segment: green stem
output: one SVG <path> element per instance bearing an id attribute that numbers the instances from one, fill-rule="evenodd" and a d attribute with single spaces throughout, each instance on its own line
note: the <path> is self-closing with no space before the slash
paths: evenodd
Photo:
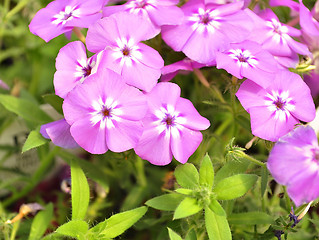
<path id="1" fill-rule="evenodd" d="M 20 222 L 20 220 L 19 220 L 13 224 L 13 228 L 11 234 L 10 240 L 15 240 L 16 235 L 19 228 Z"/>
<path id="2" fill-rule="evenodd" d="M 41 161 L 41 165 L 40 166 L 32 177 L 30 183 L 19 192 L 18 192 L 7 199 L 3 202 L 3 206 L 6 207 L 13 203 L 17 200 L 23 197 L 29 193 L 42 179 L 42 178 L 49 167 L 52 163 L 54 159 L 54 157 L 60 148 L 56 147 Z"/>
<path id="3" fill-rule="evenodd" d="M 242 153 L 238 155 L 241 155 L 239 156 L 246 159 L 262 167 L 266 167 L 266 164 L 248 155 L 243 152 L 239 152 Z"/>
<path id="4" fill-rule="evenodd" d="M 135 167 L 137 172 L 137 179 L 140 185 L 142 186 L 146 186 L 147 184 L 147 182 L 145 174 L 144 166 L 144 162 L 140 157 L 136 155 Z"/>

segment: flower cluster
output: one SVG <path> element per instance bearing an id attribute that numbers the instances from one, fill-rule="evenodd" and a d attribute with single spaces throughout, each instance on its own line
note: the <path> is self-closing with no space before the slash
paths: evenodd
<path id="1" fill-rule="evenodd" d="M 300 121 L 309 122 L 315 118 L 315 107 L 309 87 L 298 74 L 291 72 L 288 68 L 296 68 L 299 62 L 299 55 L 303 55 L 317 61 L 314 52 L 318 47 L 319 24 L 315 16 L 301 3 L 286 1 L 269 1 L 273 5 L 288 5 L 299 15 L 301 30 L 280 22 L 272 10 L 247 9 L 248 1 L 189 0 L 179 8 L 177 0 L 130 0 L 123 4 L 113 5 L 104 0 L 94 1 L 72 0 L 68 1 L 56 0 L 36 14 L 29 27 L 31 32 L 48 41 L 62 33 L 67 33 L 78 28 L 88 28 L 85 45 L 79 41 L 71 42 L 61 49 L 56 59 L 56 72 L 54 76 L 55 93 L 64 99 L 63 108 L 65 120 L 43 126 L 41 130 L 43 136 L 51 139 L 55 144 L 65 147 L 73 147 L 78 145 L 91 153 L 101 154 L 107 151 L 121 152 L 133 148 L 138 155 L 156 165 L 167 165 L 173 157 L 184 164 L 203 140 L 200 131 L 208 128 L 210 124 L 208 120 L 200 115 L 189 100 L 180 97 L 180 89 L 178 85 L 168 82 L 181 70 L 190 71 L 204 67 L 215 67 L 225 70 L 236 79 L 244 79 L 236 95 L 245 110 L 250 114 L 252 134 L 260 138 L 275 142 L 293 129 Z M 177 52 L 182 52 L 185 56 L 184 60 L 166 66 L 159 52 L 143 42 L 160 34 L 166 44 Z M 291 190 L 293 198 L 297 204 L 303 201 L 309 201 L 309 198 L 295 198 Z M 269 166 L 273 169 L 278 165 L 270 160 Z M 319 79 L 314 71 L 308 78 Z M 88 58 L 86 54 L 86 49 L 95 54 Z M 317 94 L 317 90 L 312 89 L 312 95 Z M 291 180 L 279 180 L 284 184 Z"/>

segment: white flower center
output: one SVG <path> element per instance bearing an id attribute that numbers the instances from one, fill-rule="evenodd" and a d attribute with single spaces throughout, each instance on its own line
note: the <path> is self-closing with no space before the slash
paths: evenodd
<path id="1" fill-rule="evenodd" d="M 157 120 L 153 123 L 156 127 L 158 131 L 159 134 L 163 133 L 164 131 L 165 137 L 169 137 L 171 134 L 173 138 L 174 137 L 179 136 L 179 130 L 183 128 L 183 124 L 187 121 L 186 120 L 179 112 L 175 110 L 173 106 L 169 105 L 165 106 L 163 106 L 158 110 L 154 113 L 157 118 Z"/>
<path id="2" fill-rule="evenodd" d="M 199 8 L 198 11 L 198 13 L 193 14 L 187 19 L 191 22 L 193 22 L 192 27 L 193 30 L 196 30 L 200 32 L 204 32 L 205 30 L 209 32 L 214 33 L 216 29 L 218 29 L 220 26 L 220 22 L 218 21 L 222 18 L 218 17 L 219 13 L 218 10 L 205 10 L 201 8 Z"/>
<path id="3" fill-rule="evenodd" d="M 259 63 L 256 57 L 252 55 L 250 51 L 249 50 L 235 49 L 231 49 L 228 53 L 229 56 L 236 61 L 239 66 L 242 66 L 246 68 L 249 67 L 254 67 Z"/>
<path id="4" fill-rule="evenodd" d="M 143 15 L 147 15 L 147 11 L 148 11 L 153 8 L 154 10 L 154 4 L 156 4 L 156 0 L 134 0 L 136 1 L 131 1 L 126 4 L 125 4 L 127 9 L 130 13 L 137 14 L 141 12 L 142 12 Z"/>
<path id="5" fill-rule="evenodd" d="M 294 110 L 295 108 L 295 103 L 291 97 L 289 95 L 289 91 L 271 91 L 271 93 L 267 93 L 266 97 L 265 98 L 265 103 L 268 108 L 269 111 L 273 112 L 275 120 L 284 121 L 286 121 L 291 114 L 290 112 Z"/>
<path id="6" fill-rule="evenodd" d="M 126 38 L 120 38 L 122 39 L 117 39 L 116 42 L 118 46 L 117 47 L 113 47 L 112 50 L 114 51 L 112 55 L 115 59 L 116 60 L 120 60 L 120 65 L 132 66 L 132 63 L 137 61 L 141 59 L 142 55 L 139 49 L 134 40 L 135 39 L 130 38 L 128 41 Z"/>
<path id="7" fill-rule="evenodd" d="M 85 60 L 87 59 L 81 59 L 77 61 L 76 72 L 74 73 L 75 77 L 79 77 L 81 79 L 79 80 L 82 84 L 86 78 L 90 75 L 92 70 L 95 65 L 96 62 L 91 60 L 92 59 Z"/>
<path id="8" fill-rule="evenodd" d="M 80 10 L 76 8 L 78 7 L 76 6 L 66 6 L 64 10 L 65 11 L 61 11 L 57 14 L 53 16 L 52 20 L 52 24 L 59 25 L 59 24 L 63 25 L 68 21 L 72 20 L 75 17 L 80 17 Z"/>
<path id="9" fill-rule="evenodd" d="M 270 31 L 266 34 L 271 37 L 275 40 L 276 43 L 279 43 L 283 41 L 286 42 L 286 38 L 288 37 L 288 29 L 287 27 L 282 25 L 280 22 L 275 19 L 271 19 L 270 21 L 266 21 L 266 25 L 270 28 Z"/>
<path id="10" fill-rule="evenodd" d="M 94 110 L 90 113 L 92 117 L 90 118 L 92 125 L 97 125 L 95 124 L 100 123 L 100 129 L 105 129 L 105 128 L 109 129 L 115 127 L 114 122 L 115 121 L 119 121 L 122 119 L 119 117 L 122 113 L 122 111 L 119 104 L 111 98 L 107 98 L 104 102 L 100 96 L 97 101 L 93 101 L 91 105 L 93 109 Z"/>

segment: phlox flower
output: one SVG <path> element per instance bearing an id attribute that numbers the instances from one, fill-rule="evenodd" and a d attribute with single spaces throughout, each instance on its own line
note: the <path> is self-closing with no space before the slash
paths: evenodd
<path id="1" fill-rule="evenodd" d="M 304 75 L 304 80 L 305 82 L 309 87 L 311 91 L 312 96 L 314 97 L 319 96 L 319 73 L 316 73 L 313 69 L 313 72 L 312 70 L 308 76 L 308 74 Z"/>
<path id="2" fill-rule="evenodd" d="M 0 88 L 6 90 L 10 90 L 10 88 L 5 82 L 0 79 Z"/>
<path id="3" fill-rule="evenodd" d="M 184 73 L 188 73 L 194 70 L 194 69 L 198 69 L 207 66 L 204 64 L 198 63 L 188 58 L 186 58 L 182 60 L 165 66 L 161 69 L 162 75 L 160 81 L 165 82 L 172 80 L 179 72 Z M 209 66 L 211 66 L 215 65 L 215 63 L 213 63 Z"/>
<path id="4" fill-rule="evenodd" d="M 94 154 L 100 154 L 104 153 L 109 149 L 115 152 L 121 152 L 135 147 L 142 133 L 143 128 L 140 120 L 144 117 L 147 107 L 144 94 L 137 89 L 126 84 L 119 75 L 107 69 L 100 69 L 97 73 L 90 76 L 81 84 L 75 87 L 66 97 L 63 103 L 63 110 L 65 118 L 70 127 L 71 135 L 78 144 L 87 151 Z"/>
<path id="5" fill-rule="evenodd" d="M 274 79 L 269 79 L 268 85 L 261 86 L 249 80 L 242 83 L 236 95 L 244 108 L 250 115 L 252 133 L 260 138 L 274 142 L 294 128 L 294 127 L 299 121 L 299 120 L 307 122 L 312 121 L 315 116 L 315 107 L 308 87 L 300 77 L 299 75 L 290 72 L 286 70 L 281 70 L 276 74 Z"/>
<path id="6" fill-rule="evenodd" d="M 96 21 L 101 18 L 102 14 L 100 12 L 104 4 L 105 0 L 55 0 L 47 5 L 46 7 L 38 11 L 32 20 L 29 26 L 30 31 L 34 34 L 39 36 L 47 42 L 63 33 L 66 33 L 70 31 L 75 27 L 79 27 L 86 28 L 90 25 Z"/>
<path id="7" fill-rule="evenodd" d="M 57 146 L 59 146 L 63 148 L 76 148 L 80 146 L 75 142 L 75 141 L 71 135 L 70 130 L 70 125 L 64 120 L 66 119 L 62 119 L 57 121 L 56 121 L 45 124 L 41 126 L 40 131 L 40 132 L 44 138 L 51 139 L 52 142 Z"/>
<path id="8" fill-rule="evenodd" d="M 170 164 L 173 155 L 176 160 L 182 163 L 185 163 L 198 147 L 202 140 L 202 134 L 198 130 L 204 130 L 208 128 L 210 124 L 208 120 L 200 115 L 189 100 L 180 97 L 180 89 L 178 85 L 168 82 L 163 82 L 156 85 L 152 91 L 146 94 L 148 105 L 148 112 L 143 120 L 144 132 L 137 145 L 134 149 L 137 155 L 155 165 L 165 165 Z"/>
<path id="9" fill-rule="evenodd" d="M 273 56 L 267 51 L 263 49 L 260 45 L 255 42 L 250 41 L 246 40 L 246 41 L 240 43 L 236 43 L 230 44 L 230 48 L 222 52 L 217 52 L 216 59 L 217 64 L 217 68 L 222 68 L 234 76 L 240 79 L 244 77 L 248 78 L 253 81 L 260 85 L 262 85 L 266 83 L 268 79 L 272 78 L 274 74 L 278 71 L 278 65 L 275 60 Z"/>
<path id="10" fill-rule="evenodd" d="M 92 73 L 96 72 L 97 66 L 97 56 L 95 55 L 87 59 L 86 51 L 85 47 L 83 43 L 79 41 L 75 41 L 68 44 L 60 49 L 59 53 L 56 59 L 56 68 L 57 70 L 54 75 L 54 80 L 55 94 L 63 98 L 78 84 L 83 82 Z"/>
<path id="11" fill-rule="evenodd" d="M 126 3 L 121 5 L 109 6 L 103 8 L 103 17 L 107 17 L 111 15 L 116 12 L 124 11 L 143 17 L 144 21 L 147 21 L 151 23 L 153 27 L 149 30 L 157 34 L 160 32 L 160 27 L 164 25 L 177 25 L 181 23 L 183 16 L 183 12 L 176 5 L 180 1 L 176 0 L 130 0 Z"/>
<path id="12" fill-rule="evenodd" d="M 229 43 L 234 42 L 240 42 L 246 39 L 249 34 L 252 27 L 252 23 L 244 11 L 240 10 L 243 6 L 244 2 L 239 2 L 222 5 L 210 4 L 205 4 L 204 0 L 198 0 L 194 1 L 190 1 L 181 7 L 185 16 L 182 23 L 177 26 L 164 26 L 162 29 L 162 38 L 174 51 L 182 51 L 186 56 L 195 61 L 200 63 L 207 64 L 215 60 L 216 52 L 227 48 Z"/>
<path id="13" fill-rule="evenodd" d="M 133 86 L 148 92 L 155 86 L 161 74 L 161 69 L 164 65 L 164 61 L 158 52 L 152 48 L 140 42 L 154 37 L 154 34 L 149 31 L 151 25 L 141 17 L 125 12 L 121 12 L 113 14 L 109 17 L 101 19 L 89 28 L 86 41 L 88 50 L 92 52 L 98 52 L 103 50 L 102 57 L 98 68 L 108 68 L 121 75 L 126 83 Z"/>
<path id="14" fill-rule="evenodd" d="M 264 49 L 268 50 L 269 52 L 275 56 L 284 57 L 290 57 L 297 54 L 306 55 L 311 55 L 306 45 L 303 44 L 294 40 L 292 37 L 297 37 L 301 35 L 300 30 L 281 23 L 278 18 L 270 9 L 266 9 L 265 11 L 260 14 L 260 17 L 250 11 L 249 12 L 255 23 L 255 27 L 249 39 L 257 42 L 262 45 Z"/>
<path id="15" fill-rule="evenodd" d="M 305 7 L 301 0 L 300 1 L 300 13 L 299 11 L 300 17 L 300 24 L 302 32 L 302 39 L 304 40 L 311 50 L 317 50 L 319 47 L 319 23 L 313 16 L 309 9 Z"/>
<path id="16" fill-rule="evenodd" d="M 313 129 L 309 126 L 299 126 L 288 134 L 280 138 L 271 151 L 268 159 L 267 166 L 274 179 L 280 184 L 287 186 L 287 190 L 288 194 L 295 204 L 298 206 L 316 199 L 319 195 L 319 190 L 318 186 L 319 178 L 319 149 L 317 137 Z"/>

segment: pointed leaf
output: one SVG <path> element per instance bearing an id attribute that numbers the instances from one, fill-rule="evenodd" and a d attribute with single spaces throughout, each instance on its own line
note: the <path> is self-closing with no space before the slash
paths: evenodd
<path id="1" fill-rule="evenodd" d="M 250 163 L 250 161 L 245 159 L 240 159 L 240 161 L 237 161 L 233 160 L 226 163 L 223 167 L 219 169 L 215 175 L 214 180 L 215 184 L 216 184 L 223 179 L 238 174 L 245 173 Z"/>
<path id="2" fill-rule="evenodd" d="M 24 144 L 22 149 L 22 153 L 23 153 L 29 150 L 40 146 L 43 145 L 49 141 L 43 137 L 39 131 L 40 129 L 40 127 L 39 127 L 35 130 L 31 131 L 26 140 Z"/>
<path id="3" fill-rule="evenodd" d="M 217 200 L 213 199 L 212 199 L 210 204 L 209 207 L 215 214 L 222 216 L 226 216 L 225 210 L 223 208 L 219 203 Z"/>
<path id="4" fill-rule="evenodd" d="M 203 158 L 199 172 L 199 180 L 200 184 L 204 186 L 208 186 L 211 189 L 213 185 L 214 179 L 214 171 L 212 163 L 210 158 L 208 154 L 205 154 L 207 155 Z"/>
<path id="5" fill-rule="evenodd" d="M 38 105 L 29 100 L 17 98 L 9 95 L 0 94 L 0 102 L 6 109 L 31 122 L 38 124 L 43 124 L 52 121 L 51 117 L 48 116 L 45 112 L 40 109 Z"/>
<path id="6" fill-rule="evenodd" d="M 251 225 L 266 224 L 270 224 L 274 223 L 274 222 L 273 218 L 269 215 L 263 212 L 247 212 L 243 213 L 231 214 L 228 218 L 228 220 L 230 224 L 234 224 L 241 225 L 241 224 L 246 225 Z"/>
<path id="7" fill-rule="evenodd" d="M 210 240 L 231 240 L 232 238 L 231 233 L 226 217 L 215 214 L 208 206 L 206 209 L 205 207 L 205 223 L 207 232 Z"/>
<path id="8" fill-rule="evenodd" d="M 52 219 L 53 215 L 53 207 L 52 203 L 49 203 L 45 208 L 44 210 L 38 212 L 32 222 L 29 238 L 27 239 L 32 240 L 36 240 L 40 239 L 45 232 L 49 225 Z"/>
<path id="9" fill-rule="evenodd" d="M 146 205 L 159 210 L 166 211 L 174 211 L 180 203 L 184 198 L 182 195 L 174 193 L 168 193 L 170 194 L 165 194 L 154 198 L 149 200 L 145 203 Z"/>
<path id="10" fill-rule="evenodd" d="M 177 219 L 184 218 L 197 213 L 198 212 L 203 209 L 203 207 L 199 205 L 196 199 L 194 198 L 186 197 L 178 206 L 175 211 L 173 219 Z"/>
<path id="11" fill-rule="evenodd" d="M 191 229 L 188 233 L 185 238 L 185 240 L 197 240 L 197 238 L 196 233 L 194 229 Z"/>
<path id="12" fill-rule="evenodd" d="M 42 96 L 45 102 L 46 102 L 52 106 L 57 112 L 63 115 L 62 105 L 63 103 L 63 99 L 60 97 L 54 94 L 47 94 Z"/>
<path id="13" fill-rule="evenodd" d="M 147 209 L 148 208 L 144 206 L 131 210 L 127 211 L 111 216 L 110 218 L 90 229 L 90 232 L 95 233 L 100 237 L 100 236 L 104 238 L 114 238 L 122 234 L 123 233 L 134 224 L 146 213 Z"/>
<path id="14" fill-rule="evenodd" d="M 226 178 L 222 180 L 217 184 L 213 190 L 215 192 L 217 201 L 218 200 L 228 200 L 237 198 L 243 196 L 255 183 L 257 179 L 257 175 L 247 174 L 240 174 L 230 177 Z"/>
<path id="15" fill-rule="evenodd" d="M 174 174 L 179 185 L 183 187 L 183 188 L 196 189 L 199 184 L 199 175 L 196 167 L 192 164 L 187 163 L 183 165 L 179 165 L 175 170 Z"/>
<path id="16" fill-rule="evenodd" d="M 86 214 L 89 203 L 90 194 L 89 187 L 87 180 L 82 170 L 79 166 L 75 161 L 71 161 L 71 185 L 72 207 L 72 220 L 83 220 Z"/>
<path id="17" fill-rule="evenodd" d="M 85 221 L 81 220 L 73 220 L 71 221 L 66 223 L 60 226 L 56 231 L 58 233 L 67 236 L 79 239 L 83 238 L 88 231 L 89 226 L 88 225 Z"/>
<path id="18" fill-rule="evenodd" d="M 170 239 L 171 240 L 181 240 L 183 239 L 179 236 L 181 235 L 179 235 L 175 232 L 169 228 L 167 228 L 168 230 L 169 235 Z"/>
<path id="19" fill-rule="evenodd" d="M 194 191 L 190 189 L 183 188 L 179 188 L 175 190 L 176 192 L 184 195 L 192 195 Z"/>

